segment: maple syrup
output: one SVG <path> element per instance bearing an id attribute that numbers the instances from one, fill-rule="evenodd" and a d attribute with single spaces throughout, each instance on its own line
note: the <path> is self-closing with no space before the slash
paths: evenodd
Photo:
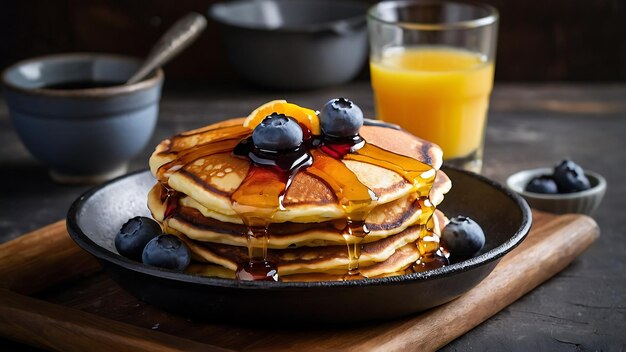
<path id="1" fill-rule="evenodd" d="M 377 198 L 374 192 L 361 183 L 356 176 L 341 160 L 348 154 L 362 147 L 365 142 L 359 135 L 346 138 L 327 138 L 316 143 L 317 149 L 312 152 L 314 159 L 313 165 L 306 171 L 320 179 L 333 190 L 337 199 L 345 214 L 345 225 L 342 231 L 342 235 L 346 242 L 348 258 L 348 269 L 347 276 L 343 279 L 352 279 L 360 277 L 359 266 L 359 260 L 361 253 L 361 244 L 364 237 L 370 232 L 364 221 L 376 204 Z"/>
<path id="2" fill-rule="evenodd" d="M 345 222 L 342 233 L 346 243 L 349 262 L 347 274 L 343 280 L 350 280 L 363 278 L 359 271 L 359 262 L 362 242 L 369 232 L 365 220 L 378 201 L 373 191 L 360 182 L 357 177 L 341 160 L 353 160 L 371 164 L 396 172 L 410 183 L 419 199 L 422 210 L 423 225 L 416 245 L 421 255 L 419 260 L 409 269 L 415 272 L 428 270 L 448 264 L 446 256 L 442 254 L 439 239 L 433 232 L 433 214 L 435 209 L 428 197 L 437 173 L 433 167 L 412 158 L 391 152 L 368 143 L 358 135 L 346 138 L 323 138 L 314 135 L 302 125 L 305 139 L 302 145 L 293 150 L 276 152 L 256 149 L 251 139 L 252 130 L 239 125 L 197 130 L 171 138 L 166 152 L 175 154 L 176 158 L 160 167 L 157 172 L 157 178 L 165 190 L 166 218 L 176 214 L 178 196 L 167 188 L 167 179 L 171 174 L 196 160 L 216 154 L 232 152 L 233 155 L 250 161 L 249 171 L 240 185 L 231 196 L 233 208 L 240 217 L 247 229 L 247 243 L 249 260 L 239 264 L 236 273 L 237 280 L 279 280 L 277 264 L 266 260 L 270 237 L 267 230 L 277 212 L 285 209 L 283 205 L 284 197 L 297 172 L 306 172 L 324 182 L 334 193 L 345 214 Z M 193 144 L 194 140 L 208 142 Z"/>
<path id="3" fill-rule="evenodd" d="M 395 172 L 402 176 L 413 185 L 413 190 L 419 198 L 423 216 L 427 218 L 426 226 L 422 226 L 419 239 L 417 243 L 418 249 L 423 256 L 433 250 L 433 245 L 439 247 L 439 241 L 437 236 L 433 234 L 433 216 L 435 208 L 430 202 L 428 197 L 436 176 L 436 170 L 430 166 L 419 161 L 369 144 L 358 135 L 344 139 L 326 138 L 318 148 L 324 153 L 337 159 L 354 160 L 363 162 L 382 167 Z M 372 199 L 364 206 L 366 202 L 363 197 L 357 197 L 349 198 L 348 207 L 344 206 L 348 223 L 343 233 L 348 249 L 349 264 L 348 275 L 358 275 L 358 262 L 360 255 L 360 244 L 369 231 L 363 222 L 375 204 L 375 195 L 369 190 Z M 352 172 L 348 170 L 356 179 L 347 183 L 348 188 L 363 186 Z M 339 176 L 346 177 L 347 172 L 341 171 Z M 356 211 L 352 203 L 356 201 Z M 335 190 L 342 205 L 342 201 L 339 197 L 339 193 Z"/>
<path id="4" fill-rule="evenodd" d="M 278 272 L 277 267 L 271 263 L 267 261 L 251 261 L 253 260 L 240 264 L 236 272 L 236 279 L 243 281 L 279 281 Z"/>
<path id="5" fill-rule="evenodd" d="M 435 253 L 423 255 L 411 266 L 410 270 L 413 272 L 422 272 L 446 266 L 450 264 L 448 257 L 445 255 L 441 249 L 438 249 Z"/>
<path id="6" fill-rule="evenodd" d="M 263 280 L 278 280 L 277 264 L 267 261 L 267 250 L 269 243 L 268 228 L 274 215 L 280 210 L 284 210 L 283 202 L 286 192 L 295 176 L 300 170 L 309 166 L 313 163 L 313 159 L 306 148 L 301 146 L 292 150 L 274 152 L 259 149 L 255 147 L 250 137 L 243 139 L 234 149 L 232 153 L 236 156 L 247 158 L 252 162 L 248 173 L 238 188 L 231 196 L 233 208 L 240 217 L 247 228 L 247 244 L 250 260 L 246 263 L 240 263 L 236 273 L 236 278 L 240 280 L 258 279 Z"/>
<path id="7" fill-rule="evenodd" d="M 168 224 L 167 219 L 177 214 L 178 207 L 178 203 L 180 198 L 180 193 L 170 188 L 164 183 L 160 183 L 160 199 L 165 208 L 164 213 L 162 224 L 163 224 L 163 231 L 167 233 L 168 228 Z"/>

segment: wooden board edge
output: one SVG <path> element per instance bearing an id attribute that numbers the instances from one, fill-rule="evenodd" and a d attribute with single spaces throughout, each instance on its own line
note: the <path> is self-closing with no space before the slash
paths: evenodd
<path id="1" fill-rule="evenodd" d="M 76 245 L 67 232 L 65 220 L 60 220 L 0 245 L 0 287 L 24 294 L 31 294 L 57 284 L 96 272 L 102 269 L 94 257 Z"/>
<path id="2" fill-rule="evenodd" d="M 104 318 L 78 310 L 53 304 L 15 293 L 5 289 L 0 289 L 0 333 L 4 337 L 41 348 L 65 351 L 134 351 L 138 352 L 169 351 L 209 351 L 222 352 L 230 350 L 193 341 L 144 328 Z"/>

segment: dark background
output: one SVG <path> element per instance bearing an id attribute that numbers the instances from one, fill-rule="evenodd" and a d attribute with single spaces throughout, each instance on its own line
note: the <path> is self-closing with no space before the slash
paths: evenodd
<path id="1" fill-rule="evenodd" d="M 512 0 L 484 0 L 500 10 L 501 17 L 496 76 L 496 81 L 600 81 L 605 82 L 626 81 L 626 0 L 552 0 L 534 1 Z M 24 0 L 3 3 L 0 7 L 0 69 L 13 62 L 33 56 L 64 52 L 81 51 L 121 53 L 139 57 L 145 56 L 150 47 L 173 22 L 191 10 L 205 14 L 214 0 L 96 0 L 92 1 L 76 0 Z M 168 82 L 176 81 L 217 83 L 233 80 L 234 74 L 227 61 L 218 25 L 210 21 L 207 29 L 193 46 L 167 66 Z M 359 78 L 366 80 L 368 73 L 365 66 Z"/>

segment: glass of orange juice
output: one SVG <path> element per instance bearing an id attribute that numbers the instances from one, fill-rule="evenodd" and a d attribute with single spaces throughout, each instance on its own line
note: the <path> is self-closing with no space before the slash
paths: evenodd
<path id="1" fill-rule="evenodd" d="M 497 10 L 491 6 L 469 2 L 416 0 L 381 1 L 368 11 L 368 28 L 370 39 L 370 64 L 372 87 L 374 92 L 377 117 L 382 120 L 395 123 L 420 137 L 438 144 L 443 149 L 445 163 L 476 172 L 482 170 L 482 156 L 489 98 L 493 84 L 498 18 Z"/>

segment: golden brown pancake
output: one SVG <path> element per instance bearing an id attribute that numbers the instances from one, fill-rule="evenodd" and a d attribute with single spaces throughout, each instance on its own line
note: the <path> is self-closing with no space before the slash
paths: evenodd
<path id="1" fill-rule="evenodd" d="M 233 155 L 229 152 L 202 157 L 170 173 L 166 173 L 168 186 L 190 197 L 200 206 L 207 209 L 222 221 L 238 222 L 238 216 L 234 209 L 231 198 L 233 193 L 239 186 L 248 172 L 249 162 Z M 284 197 L 282 204 L 285 209 L 278 212 L 272 217 L 271 222 L 316 222 L 344 217 L 344 211 L 338 203 L 334 192 L 322 181 L 305 170 L 296 174 Z M 363 126 L 360 133 L 368 142 L 384 149 L 428 163 L 437 170 L 441 165 L 442 159 L 441 150 L 435 145 L 417 138 L 404 131 L 375 126 Z M 384 204 L 400 198 L 413 192 L 413 186 L 402 176 L 391 170 L 364 162 L 351 160 L 343 160 L 344 165 L 355 174 L 361 183 L 373 191 L 378 198 L 377 204 Z M 156 176 L 159 167 L 176 158 L 177 154 L 167 148 L 173 143 L 168 139 L 159 144 L 150 159 L 151 172 Z M 176 143 L 191 145 L 199 143 L 200 136 L 220 128 L 232 128 L 242 121 L 240 118 L 213 125 L 213 129 L 203 129 L 199 132 L 177 137 Z M 438 176 L 439 184 L 431 198 L 433 202 L 442 200 L 444 194 L 451 186 L 446 176 Z"/>
<path id="2" fill-rule="evenodd" d="M 210 212 L 205 207 L 200 207 L 188 197 L 181 198 L 179 212 L 164 220 L 165 207 L 160 198 L 160 186 L 156 185 L 150 192 L 148 202 L 154 218 L 158 220 L 167 222 L 167 226 L 185 234 L 191 239 L 206 242 L 212 242 L 238 246 L 247 246 L 246 235 L 247 229 L 240 221 L 236 223 L 229 218 L 224 221 L 224 216 Z M 309 223 L 300 223 L 288 222 L 271 224 L 269 228 L 270 238 L 269 244 L 271 248 L 282 248 L 306 246 L 319 246 L 345 244 L 346 240 L 342 235 L 344 223 L 339 219 Z M 365 220 L 370 232 L 364 239 L 365 243 L 372 242 L 391 235 L 399 233 L 414 223 L 422 223 L 426 220 L 423 216 L 422 203 L 412 193 L 403 198 L 375 207 Z"/>
<path id="3" fill-rule="evenodd" d="M 243 223 L 233 197 L 251 170 L 249 160 L 233 155 L 232 150 L 242 139 L 250 135 L 251 131 L 241 126 L 243 119 L 233 119 L 178 135 L 160 143 L 150 158 L 151 172 L 161 181 L 149 192 L 148 205 L 154 218 L 163 223 L 167 232 L 179 236 L 191 249 L 193 261 L 187 272 L 203 275 L 232 278 L 238 266 L 248 261 L 248 229 Z M 350 154 L 342 159 L 332 159 L 332 165 L 355 177 L 356 183 L 369 189 L 376 197 L 368 205 L 365 223 L 370 231 L 360 244 L 359 273 L 367 278 L 401 274 L 422 256 L 417 245 L 426 236 L 437 236 L 446 219 L 440 212 L 436 212 L 432 222 L 433 232 L 425 232 L 424 228 L 434 207 L 442 202 L 451 185 L 449 178 L 441 171 L 442 153 L 439 148 L 404 131 L 375 126 L 365 126 L 359 131 L 374 154 Z M 269 217 L 267 260 L 276 264 L 282 281 L 341 280 L 345 277 L 354 258 L 349 258 L 347 244 L 354 246 L 357 237 L 345 235 L 347 210 L 342 206 L 328 179 L 322 179 L 314 165 L 298 172 L 293 176 L 279 207 Z M 380 157 L 393 157 L 393 153 L 420 161 L 425 165 L 418 171 L 426 179 L 434 179 L 432 186 L 426 182 L 414 184 Z M 326 155 L 314 154 L 314 162 L 321 160 Z M 169 212 L 173 201 L 176 211 Z M 373 163 L 371 157 L 382 162 Z"/>
<path id="4" fill-rule="evenodd" d="M 341 280 L 347 275 L 348 261 L 345 243 L 344 245 L 323 247 L 290 249 L 269 251 L 268 258 L 273 261 L 278 263 L 279 274 L 283 281 L 330 281 Z M 399 234 L 371 243 L 362 245 L 361 257 L 359 261 L 359 271 L 361 275 L 369 278 L 386 276 L 401 272 L 421 258 L 415 242 L 420 234 L 419 227 L 415 226 L 408 229 Z M 247 254 L 245 248 L 213 244 L 200 244 L 179 234 L 191 249 L 195 259 L 195 263 L 187 271 L 194 274 L 227 278 L 233 278 L 238 263 L 242 260 L 247 260 Z M 440 211 L 435 211 L 435 232 L 439 233 L 448 220 Z"/>

